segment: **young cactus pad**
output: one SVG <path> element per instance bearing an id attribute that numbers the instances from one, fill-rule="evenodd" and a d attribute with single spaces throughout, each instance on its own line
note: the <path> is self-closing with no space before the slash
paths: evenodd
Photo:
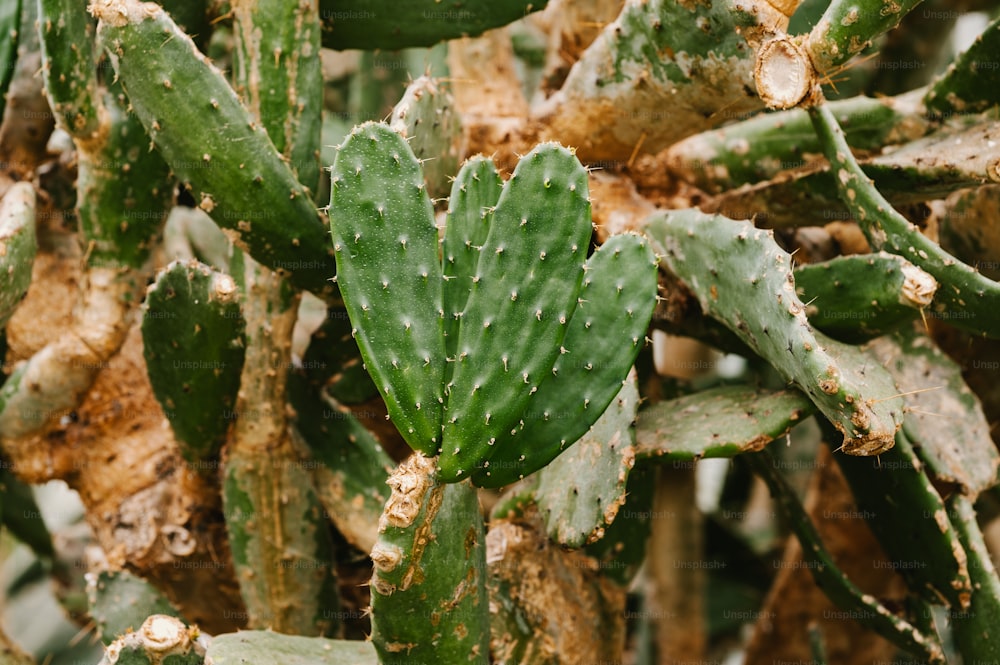
<path id="1" fill-rule="evenodd" d="M 497 196 L 498 178 L 486 160 L 476 160 L 459 172 L 444 240 L 444 268 L 438 258 L 437 230 L 418 164 L 406 142 L 384 125 L 369 123 L 356 129 L 345 141 L 334 164 L 330 213 L 339 282 L 364 360 L 388 406 L 389 413 L 412 448 L 431 456 L 440 453 L 439 468 L 445 482 L 454 482 L 481 468 L 506 443 L 505 456 L 524 462 L 523 440 L 541 452 L 528 464 L 517 463 L 512 480 L 540 468 L 589 429 L 614 397 L 635 357 L 655 305 L 656 277 L 653 252 L 639 235 L 614 238 L 588 262 L 585 256 L 592 231 L 586 172 L 568 149 L 545 143 L 524 157 Z M 553 445 L 525 435 L 535 420 L 543 423 L 554 412 L 578 412 L 585 418 L 554 418 L 544 433 Z"/>
<path id="2" fill-rule="evenodd" d="M 170 423 L 185 458 L 192 462 L 209 458 L 217 453 L 225 438 L 231 419 L 225 416 L 233 410 L 245 354 L 244 322 L 237 285 L 233 278 L 194 261 L 187 263 L 176 261 L 161 271 L 148 291 L 144 306 L 142 325 L 144 355 L 152 388 Z"/>

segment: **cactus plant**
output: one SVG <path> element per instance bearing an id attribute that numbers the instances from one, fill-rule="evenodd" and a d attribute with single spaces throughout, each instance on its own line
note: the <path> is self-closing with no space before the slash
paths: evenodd
<path id="1" fill-rule="evenodd" d="M 997 491 L 996 300 L 996 167 L 995 22 L 958 58 L 947 49 L 957 13 L 950 4 L 784 1 L 465 2 L 124 0 L 9 0 L 0 9 L 0 328 L 5 355 L 0 392 L 0 496 L 5 564 L 19 571 L 5 591 L 0 660 L 97 662 L 84 641 L 20 651 L 24 592 L 51 577 L 66 615 L 99 631 L 110 662 L 318 663 L 723 661 L 715 644 L 738 645 L 751 661 L 890 662 L 898 649 L 924 662 L 995 661 L 998 584 L 989 560 Z M 50 505 L 50 479 L 76 490 L 92 534 L 85 549 L 62 531 L 66 511 Z M 856 622 L 805 623 L 821 592 Z M 757 604 L 791 589 L 787 608 L 767 622 Z M 694 492 L 694 468 L 723 477 L 719 490 Z M 799 576 L 764 572 L 794 565 L 810 569 L 818 587 Z M 845 651 L 844 633 L 885 636 Z M 81 608 L 83 570 L 90 571 L 92 605 Z M 698 338 L 690 355 L 663 333 Z M 846 517 L 819 514 L 827 506 L 851 507 Z M 802 541 L 772 558 L 789 534 Z M 708 458 L 736 458 L 711 470 Z"/>

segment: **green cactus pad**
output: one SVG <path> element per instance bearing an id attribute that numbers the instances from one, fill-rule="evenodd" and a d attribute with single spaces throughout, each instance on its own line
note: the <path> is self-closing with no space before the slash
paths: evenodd
<path id="1" fill-rule="evenodd" d="M 838 342 L 812 330 L 805 317 L 805 306 L 796 296 L 791 257 L 775 243 L 772 232 L 756 229 L 748 222 L 739 222 L 717 215 L 707 215 L 694 209 L 655 214 L 649 221 L 649 234 L 665 248 L 660 262 L 688 285 L 700 302 L 703 311 L 729 327 L 788 380 L 797 384 L 844 436 L 843 452 L 856 455 L 874 455 L 890 448 L 903 419 L 902 402 L 890 376 L 878 365 L 866 362 L 865 356 L 856 348 Z"/>
<path id="2" fill-rule="evenodd" d="M 911 331 L 903 331 L 894 337 L 877 339 L 870 347 L 871 353 L 894 377 L 905 399 L 907 409 L 902 429 L 936 481 L 958 485 L 963 493 L 973 499 L 997 483 L 1000 457 L 990 434 L 990 427 L 978 398 L 964 382 L 961 368 L 938 348 L 929 337 L 915 334 Z"/>
<path id="3" fill-rule="evenodd" d="M 106 647 L 105 653 L 99 665 L 203 665 L 205 661 L 205 647 L 196 640 L 199 634 L 197 628 L 188 628 L 177 618 L 165 615 L 152 615 L 146 619 L 138 630 L 123 635 Z"/>
<path id="4" fill-rule="evenodd" d="M 993 338 L 1000 336 L 1000 283 L 991 280 L 946 252 L 936 243 L 922 234 L 918 228 L 893 209 L 862 171 L 852 154 L 836 121 L 825 104 L 810 109 L 810 114 L 826 155 L 836 173 L 840 195 L 874 248 L 887 250 L 904 257 L 934 277 L 941 285 L 930 311 L 954 326 Z M 974 136 L 967 136 L 966 140 L 977 140 Z"/>
<path id="5" fill-rule="evenodd" d="M 919 317 L 922 309 L 930 305 L 938 286 L 933 277 L 901 257 L 881 252 L 877 254 L 840 256 L 828 261 L 797 267 L 794 272 L 796 291 L 806 306 L 806 314 L 810 323 L 825 333 L 845 342 L 861 342 L 887 333 Z"/>
<path id="6" fill-rule="evenodd" d="M 630 471 L 635 461 L 632 426 L 640 399 L 634 374 L 621 388 L 617 396 L 587 433 L 565 454 L 558 457 L 539 473 L 534 496 L 548 536 L 555 542 L 568 547 L 580 547 L 601 538 L 605 528 L 612 524 L 626 498 L 625 491 Z"/>
<path id="7" fill-rule="evenodd" d="M 170 423 L 185 458 L 192 462 L 208 459 L 218 453 L 231 423 L 245 355 L 245 323 L 241 312 L 239 291 L 233 278 L 194 261 L 186 263 L 176 261 L 160 272 L 148 291 L 143 307 L 142 331 L 144 356 L 152 388 Z"/>
<path id="8" fill-rule="evenodd" d="M 36 194 L 30 183 L 17 183 L 8 190 L 0 203 L 0 286 L 0 331 L 4 328 L 28 290 L 31 282 L 33 265 L 37 249 L 35 222 Z"/>
<path id="9" fill-rule="evenodd" d="M 416 453 L 402 463 L 388 481 L 393 491 L 379 522 L 379 538 L 371 553 L 375 569 L 371 582 L 372 637 L 381 662 L 489 664 L 489 610 L 486 592 L 485 531 L 476 491 L 467 483 L 441 483 L 434 460 Z"/>
<path id="10" fill-rule="evenodd" d="M 546 8 L 547 0 L 445 0 L 411 0 L 401 3 L 390 0 L 320 0 L 320 11 L 324 28 L 323 47 L 335 49 L 379 49 L 394 50 L 413 47 L 431 46 L 438 42 L 465 36 L 477 36 L 487 30 L 500 27 L 517 20 L 532 12 Z"/>
<path id="11" fill-rule="evenodd" d="M 20 30 L 22 0 L 14 0 L 6 3 L 0 9 L 0 117 L 3 116 L 6 104 L 7 91 L 14 76 Z"/>
<path id="12" fill-rule="evenodd" d="M 138 629 L 147 617 L 158 614 L 183 619 L 167 598 L 147 581 L 127 571 L 102 571 L 89 581 L 87 590 L 88 596 L 89 613 L 96 623 L 98 633 L 105 645 L 110 644 L 119 636 Z"/>
<path id="13" fill-rule="evenodd" d="M 930 114 L 947 116 L 956 113 L 977 113 L 995 107 L 1000 101 L 1000 69 L 996 65 L 996 54 L 1000 44 L 1000 20 L 994 20 L 976 39 L 974 43 L 953 62 L 946 71 L 934 81 L 924 97 L 924 104 Z"/>
<path id="14" fill-rule="evenodd" d="M 533 409 L 534 395 L 549 374 L 560 351 L 579 293 L 592 229 L 586 172 L 569 150 L 554 144 L 541 144 L 520 160 L 498 201 L 461 320 L 453 372 L 449 386 L 439 467 L 446 482 L 466 477 L 495 451 L 494 442 L 517 425 L 523 411 Z"/>
<path id="15" fill-rule="evenodd" d="M 722 386 L 652 405 L 639 413 L 636 425 L 636 455 L 641 459 L 695 460 L 705 458 L 730 457 L 759 450 L 776 438 L 781 437 L 817 411 L 811 401 L 800 392 L 789 390 L 769 392 L 748 386 Z"/>
<path id="16" fill-rule="evenodd" d="M 446 351 L 449 358 L 456 358 L 461 316 L 473 286 L 472 280 L 476 274 L 481 248 L 485 243 L 490 229 L 493 211 L 502 192 L 503 183 L 491 159 L 481 156 L 476 156 L 467 161 L 460 170 L 453 184 L 450 197 L 443 246 L 444 300 L 446 309 L 445 332 Z M 446 367 L 447 377 L 451 376 L 452 362 Z"/>
<path id="17" fill-rule="evenodd" d="M 101 104 L 98 92 L 96 27 L 93 19 L 87 12 L 85 4 L 74 0 L 39 0 L 39 31 L 41 36 L 43 71 L 49 101 L 59 126 L 76 138 L 86 140 L 95 138 L 100 129 L 99 109 Z"/>
<path id="18" fill-rule="evenodd" d="M 438 256 L 438 233 L 418 162 L 404 139 L 383 124 L 367 123 L 355 128 L 342 144 L 332 170 L 332 188 L 329 212 L 340 287 L 366 367 L 375 381 L 397 428 L 412 448 L 430 455 L 436 455 L 441 439 L 445 355 L 443 337 L 442 273 Z"/>
<path id="19" fill-rule="evenodd" d="M 318 497 L 330 519 L 345 538 L 360 551 L 369 552 L 377 537 L 377 521 L 390 494 L 385 484 L 394 464 L 375 438 L 349 411 L 327 396 L 318 395 L 304 376 L 292 375 L 289 379 L 289 401 L 296 414 L 296 427 L 309 449 L 313 462 L 312 476 Z"/>
<path id="20" fill-rule="evenodd" d="M 963 494 L 956 494 L 949 499 L 949 516 L 968 558 L 973 587 L 970 606 L 964 611 L 954 611 L 950 613 L 952 630 L 956 646 L 966 662 L 989 663 L 1000 661 L 1000 579 L 978 524 L 976 512 L 971 499 Z"/>
<path id="21" fill-rule="evenodd" d="M 972 585 L 966 556 L 958 542 L 958 537 L 948 519 L 944 502 L 928 476 L 905 432 L 900 431 L 894 448 L 882 454 L 878 460 L 839 455 L 835 456 L 857 502 L 858 508 L 890 559 L 898 566 L 897 571 L 907 580 L 909 588 L 928 602 L 948 605 L 956 611 L 968 607 Z"/>
<path id="22" fill-rule="evenodd" d="M 192 196 L 220 227 L 228 229 L 237 244 L 247 249 L 252 257 L 271 268 L 290 275 L 294 285 L 324 296 L 331 294 L 335 263 L 327 242 L 325 228 L 312 201 L 268 137 L 264 128 L 254 120 L 223 76 L 164 12 L 137 0 L 108 0 L 91 4 L 91 11 L 101 19 L 98 31 L 135 112 L 173 172 L 191 188 Z"/>
<path id="23" fill-rule="evenodd" d="M 502 432 L 495 445 L 496 452 L 474 472 L 474 483 L 485 487 L 496 487 L 510 483 L 543 467 L 587 432 L 614 397 L 643 345 L 657 297 L 657 262 L 647 240 L 637 235 L 621 234 L 610 238 L 588 259 L 578 304 L 569 322 L 567 333 L 550 374 L 544 378 L 515 429 Z M 608 339 L 621 340 L 608 344 Z"/>
<path id="24" fill-rule="evenodd" d="M 900 648 L 921 658 L 933 665 L 946 665 L 944 651 L 935 632 L 926 632 L 890 611 L 875 598 L 859 589 L 838 567 L 832 555 L 826 548 L 793 488 L 777 470 L 775 461 L 768 450 L 744 456 L 751 468 L 768 486 L 772 495 L 800 542 L 804 562 L 817 584 L 837 607 L 863 617 L 866 626 Z M 850 460 L 855 463 L 869 463 L 873 460 L 837 456 L 838 460 Z"/>
<path id="25" fill-rule="evenodd" d="M 415 155 L 422 162 L 424 175 L 429 194 L 436 198 L 446 195 L 451 189 L 449 183 L 458 171 L 462 137 L 461 119 L 454 107 L 454 102 L 449 92 L 442 87 L 442 81 L 426 76 L 421 76 L 409 84 L 401 100 L 394 107 L 389 123 L 392 129 L 408 140 Z"/>
<path id="26" fill-rule="evenodd" d="M 285 157 L 299 181 L 313 194 L 319 188 L 320 174 L 317 150 L 320 143 L 321 105 L 318 100 L 323 83 L 320 59 L 320 24 L 317 0 L 305 2 L 288 2 L 284 0 L 258 0 L 232 4 L 234 21 L 234 67 L 242 98 L 255 117 L 260 119 L 276 150 Z"/>
<path id="27" fill-rule="evenodd" d="M 371 642 L 359 641 L 333 640 L 323 638 L 286 635 L 269 631 L 239 631 L 241 632 L 214 636 L 206 652 L 206 657 L 214 665 L 379 665 L 376 652 Z"/>

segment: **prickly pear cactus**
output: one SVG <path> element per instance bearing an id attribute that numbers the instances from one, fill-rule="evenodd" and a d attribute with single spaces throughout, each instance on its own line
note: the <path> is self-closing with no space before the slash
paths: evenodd
<path id="1" fill-rule="evenodd" d="M 611 401 L 642 344 L 655 300 L 655 262 L 649 245 L 640 236 L 617 236 L 586 260 L 591 231 L 586 173 L 570 152 L 556 145 L 542 145 L 524 157 L 497 195 L 497 178 L 486 162 L 473 162 L 462 168 L 454 188 L 444 240 L 444 267 L 438 258 L 437 233 L 418 165 L 407 144 L 386 126 L 369 123 L 354 130 L 340 148 L 332 173 L 330 216 L 339 269 L 338 280 L 364 359 L 400 431 L 413 449 L 436 456 L 443 480 L 451 482 L 472 476 L 477 484 L 499 486 L 538 470 L 585 433 Z M 610 334 L 626 343 L 595 348 L 591 341 Z M 495 468 L 489 465 L 494 454 L 505 460 Z M 591 388 L 577 391 L 584 379 Z"/>

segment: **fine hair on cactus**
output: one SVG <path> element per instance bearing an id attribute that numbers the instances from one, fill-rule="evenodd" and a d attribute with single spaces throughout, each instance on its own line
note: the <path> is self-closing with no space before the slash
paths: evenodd
<path id="1" fill-rule="evenodd" d="M 0 663 L 287 665 L 569 665 L 745 662 L 749 664 L 1000 663 L 1000 383 L 1000 21 L 987 3 L 763 0 L 541 0 L 2 0 L 0 21 Z"/>

